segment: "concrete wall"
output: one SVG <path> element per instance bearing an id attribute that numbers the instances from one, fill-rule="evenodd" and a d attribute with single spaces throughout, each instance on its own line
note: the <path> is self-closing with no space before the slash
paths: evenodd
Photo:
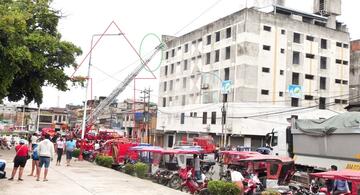
<path id="1" fill-rule="evenodd" d="M 296 113 L 301 118 L 308 118 L 329 117 L 333 115 L 332 111 L 316 109 L 319 103 L 319 97 L 327 97 L 326 102 L 330 104 L 332 110 L 343 111 L 344 104 L 333 104 L 336 98 L 344 100 L 348 100 L 348 84 L 335 84 L 335 78 L 344 81 L 349 81 L 349 66 L 335 63 L 337 59 L 349 63 L 349 33 L 304 22 L 292 18 L 281 14 L 266 13 L 251 9 L 246 9 L 232 14 L 168 42 L 164 63 L 161 68 L 160 80 L 158 130 L 162 130 L 161 126 L 170 131 L 185 132 L 214 133 L 221 134 L 221 104 L 220 83 L 225 77 L 224 69 L 229 67 L 229 78 L 233 83 L 232 88 L 228 96 L 228 115 L 226 129 L 229 129 L 229 134 L 246 135 L 264 135 L 274 128 L 285 129 L 288 124 L 285 119 Z M 287 112 L 281 115 L 256 118 L 252 120 L 241 118 L 252 114 L 269 113 L 280 110 L 287 111 L 291 109 L 291 99 L 287 91 L 288 87 L 291 83 L 293 71 L 300 74 L 299 83 L 303 89 L 302 97 L 299 102 L 299 106 L 314 108 L 297 112 Z M 293 65 L 293 51 L 300 51 L 300 65 Z M 320 69 L 320 56 L 328 57 L 327 69 Z M 326 77 L 327 82 L 325 91 L 319 89 L 320 77 Z M 294 32 L 300 33 L 301 43 L 293 43 Z M 208 124 L 202 124 L 202 112 L 208 112 Z M 217 119 L 216 124 L 210 124 L 211 112 L 216 112 Z M 327 39 L 327 49 L 321 49 L 321 39 Z M 220 53 L 220 61 L 215 63 L 215 53 L 218 49 Z M 180 124 L 180 113 L 185 113 L 185 124 Z M 226 47 L 230 47 L 230 59 L 225 59 Z M 304 95 L 312 95 L 314 100 L 305 100 Z M 182 68 L 186 59 L 188 63 L 188 71 Z M 231 28 L 231 37 L 226 37 L 226 30 Z M 216 42 L 216 32 L 220 32 L 220 41 Z M 169 90 L 169 84 L 172 80 L 174 84 L 173 90 Z M 208 52 L 211 56 L 210 63 L 206 64 Z M 163 98 L 167 99 L 166 107 L 162 107 Z M 170 73 L 172 64 L 176 67 L 174 73 Z M 262 67 L 271 69 L 268 73 L 262 71 Z M 207 44 L 207 38 L 210 34 L 212 43 Z M 305 75 L 312 75 L 314 79 L 305 79 Z M 307 40 L 306 36 L 311 36 L 315 39 L 311 41 Z M 167 85 L 167 91 L 162 90 L 165 81 Z M 314 55 L 313 59 L 306 57 L 308 53 Z M 261 90 L 268 90 L 268 94 L 261 94 Z M 264 30 L 264 26 L 271 27 L 270 31 Z M 264 50 L 263 46 L 269 46 L 271 50 Z M 164 74 L 166 65 L 168 69 L 168 75 Z M 184 78 L 186 79 L 186 87 L 182 86 Z M 181 105 L 183 97 L 185 97 L 185 105 Z M 194 112 L 198 113 L 196 117 L 190 117 Z M 201 84 L 207 84 L 204 89 Z M 176 55 L 171 56 L 173 50 Z M 186 44 L 189 49 L 185 51 Z M 336 44 L 341 43 L 341 48 Z"/>

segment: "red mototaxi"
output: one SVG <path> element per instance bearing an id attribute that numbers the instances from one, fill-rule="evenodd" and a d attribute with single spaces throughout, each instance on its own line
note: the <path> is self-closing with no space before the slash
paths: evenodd
<path id="1" fill-rule="evenodd" d="M 351 193 L 348 195 L 359 195 L 360 193 L 360 171 L 352 170 L 348 169 L 344 169 L 344 170 L 335 171 L 331 171 L 315 173 L 311 173 L 310 176 L 320 178 L 334 180 L 338 179 L 339 180 L 345 180 L 349 183 L 351 183 L 351 190 L 350 188 Z M 327 192 L 328 195 L 330 195 L 330 192 Z"/>
<path id="2" fill-rule="evenodd" d="M 242 159 L 246 159 L 251 157 L 262 156 L 264 155 L 259 153 L 260 152 L 248 151 L 221 151 L 220 154 L 221 154 L 223 159 L 223 163 L 228 165 L 231 164 L 235 163 Z"/>

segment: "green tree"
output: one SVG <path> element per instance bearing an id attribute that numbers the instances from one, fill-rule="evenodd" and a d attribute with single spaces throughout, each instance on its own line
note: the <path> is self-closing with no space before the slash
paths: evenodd
<path id="1" fill-rule="evenodd" d="M 52 86 L 62 91 L 69 90 L 68 85 L 72 82 L 70 77 L 65 74 L 64 69 L 71 67 L 76 67 L 75 58 L 82 53 L 81 49 L 70 42 L 61 40 L 61 35 L 56 28 L 61 17 L 61 12 L 50 7 L 51 0 L 0 0 L 0 101 L 7 97 L 9 101 L 18 101 L 24 98 L 26 105 L 34 100 L 37 104 L 41 104 L 43 95 L 42 86 Z"/>

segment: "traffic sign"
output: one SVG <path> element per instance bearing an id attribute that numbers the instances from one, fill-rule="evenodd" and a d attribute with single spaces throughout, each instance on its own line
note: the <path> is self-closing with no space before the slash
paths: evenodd
<path id="1" fill-rule="evenodd" d="M 231 80 L 223 80 L 222 83 L 221 90 L 221 94 L 228 94 L 230 92 L 231 88 L 231 84 L 232 84 Z"/>

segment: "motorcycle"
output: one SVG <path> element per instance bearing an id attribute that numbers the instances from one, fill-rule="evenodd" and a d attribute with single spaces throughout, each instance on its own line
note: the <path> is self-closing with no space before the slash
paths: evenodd
<path id="1" fill-rule="evenodd" d="M 180 190 L 184 192 L 186 192 L 192 194 L 209 195 L 209 190 L 208 192 L 207 186 L 208 180 L 204 174 L 201 175 L 202 179 L 200 181 L 196 181 L 196 180 L 193 176 L 191 169 L 187 174 L 187 178 L 181 185 Z"/>
<path id="2" fill-rule="evenodd" d="M 153 176 L 153 178 L 157 183 L 167 186 L 170 184 L 170 181 L 174 173 L 175 172 L 165 169 L 158 169 Z"/>
<path id="3" fill-rule="evenodd" d="M 256 174 L 251 174 L 249 178 L 245 178 L 243 182 L 244 184 L 244 194 L 249 195 L 258 194 L 256 193 L 260 192 L 264 190 L 264 188 L 262 184 Z"/>
<path id="4" fill-rule="evenodd" d="M 96 156 L 93 151 L 84 151 L 83 154 L 83 159 L 89 161 L 90 162 L 94 162 L 94 161 L 96 157 Z"/>

